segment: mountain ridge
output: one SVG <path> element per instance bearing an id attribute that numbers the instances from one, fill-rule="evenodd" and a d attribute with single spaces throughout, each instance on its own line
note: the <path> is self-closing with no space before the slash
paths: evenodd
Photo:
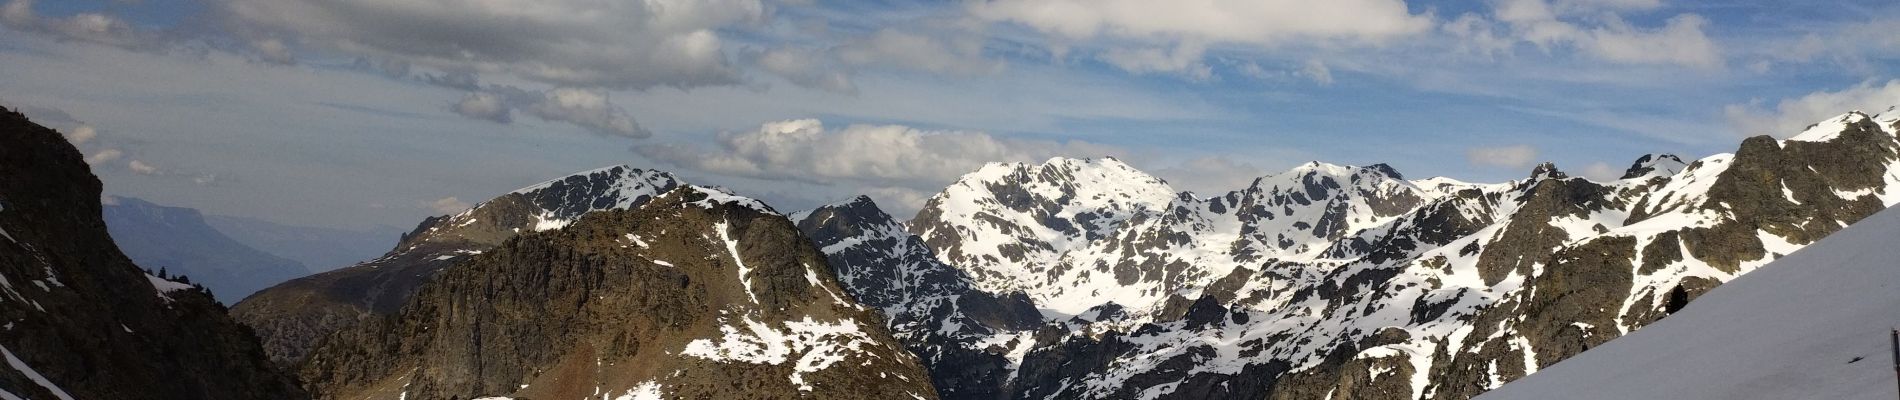
<path id="1" fill-rule="evenodd" d="M 231 315 L 257 331 L 275 361 L 282 365 L 295 364 L 320 338 L 369 316 L 393 313 L 426 281 L 458 260 L 484 251 L 522 233 L 554 230 L 564 226 L 588 211 L 631 208 L 683 183 L 670 174 L 617 165 L 571 174 L 508 192 L 457 214 L 429 217 L 401 237 L 389 253 L 357 265 L 300 278 L 265 289 L 233 306 Z"/>

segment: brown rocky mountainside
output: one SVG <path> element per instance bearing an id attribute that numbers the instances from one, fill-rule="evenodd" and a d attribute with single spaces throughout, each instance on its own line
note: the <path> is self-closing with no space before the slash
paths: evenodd
<path id="1" fill-rule="evenodd" d="M 555 179 L 499 196 L 458 214 L 429 218 L 403 237 L 395 248 L 382 257 L 353 266 L 292 280 L 256 293 L 233 306 L 231 315 L 257 331 L 273 361 L 288 367 L 301 360 L 317 340 L 368 317 L 393 314 L 417 289 L 440 271 L 463 258 L 483 252 L 520 233 L 556 229 L 593 210 L 633 208 L 681 183 L 667 173 L 620 166 L 612 166 Z"/>
<path id="2" fill-rule="evenodd" d="M 880 314 L 849 299 L 823 255 L 787 219 L 756 201 L 700 187 L 681 187 L 635 209 L 593 212 L 562 229 L 524 234 L 442 270 L 393 315 L 375 318 L 327 338 L 302 365 L 300 374 L 317 398 L 438 399 L 507 396 L 517 398 L 785 398 L 896 399 L 937 397 L 921 362 L 891 337 Z"/>
<path id="3" fill-rule="evenodd" d="M 0 369 L 0 397 L 38 399 L 293 399 L 307 397 L 290 378 L 274 371 L 251 333 L 225 315 L 224 309 L 202 290 L 147 275 L 114 245 L 101 218 L 101 182 L 91 174 L 80 153 L 58 133 L 31 122 L 19 113 L 0 109 L 0 321 L 0 347 L 8 366 Z"/>

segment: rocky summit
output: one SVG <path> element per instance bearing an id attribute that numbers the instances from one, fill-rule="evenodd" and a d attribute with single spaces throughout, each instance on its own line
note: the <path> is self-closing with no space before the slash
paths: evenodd
<path id="1" fill-rule="evenodd" d="M 223 313 L 224 309 L 201 287 L 156 276 L 133 264 L 108 235 L 102 216 L 101 183 L 91 172 L 79 152 L 59 133 L 28 121 L 23 115 L 0 108 L 0 353 L 7 365 L 0 369 L 0 399 L 294 399 L 306 396 L 293 379 L 271 367 L 254 336 Z"/>
<path id="2" fill-rule="evenodd" d="M 523 234 L 487 251 L 459 261 L 426 284 L 396 312 L 344 330 L 325 340 L 299 371 L 317 398 L 352 399 L 457 398 L 504 396 L 516 398 L 803 398 L 880 399 L 937 397 L 922 363 L 889 334 L 879 313 L 852 300 L 829 268 L 824 256 L 787 219 L 756 201 L 704 187 L 677 187 L 636 209 L 588 213 L 560 230 Z"/>
<path id="3" fill-rule="evenodd" d="M 462 258 L 481 253 L 519 234 L 559 229 L 590 211 L 631 208 L 645 203 L 655 196 L 682 184 L 668 173 L 615 166 L 577 173 L 520 189 L 484 202 L 458 214 L 428 218 L 402 237 L 394 249 L 381 257 L 353 266 L 288 281 L 261 291 L 234 305 L 230 314 L 257 331 L 274 361 L 287 367 L 301 360 L 317 340 L 364 318 L 393 313 L 435 274 Z"/>

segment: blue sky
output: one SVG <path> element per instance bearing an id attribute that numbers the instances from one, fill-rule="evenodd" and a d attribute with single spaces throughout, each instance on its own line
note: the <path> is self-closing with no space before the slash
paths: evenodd
<path id="1" fill-rule="evenodd" d="M 285 223 L 334 227 L 401 226 L 564 173 L 621 163 L 676 172 L 694 183 L 725 185 L 792 211 L 866 192 L 900 215 L 981 162 L 1113 155 L 1200 194 L 1239 189 L 1252 179 L 1311 160 L 1358 165 L 1389 162 L 1410 177 L 1449 176 L 1473 182 L 1524 177 L 1534 162 L 1551 161 L 1578 176 L 1612 177 L 1642 153 L 1667 152 L 1694 158 L 1731 150 L 1750 134 L 1791 136 L 1802 126 L 1855 108 L 1877 113 L 1900 102 L 1895 66 L 1900 53 L 1900 5 L 1889 1 L 1686 2 L 1665 0 L 1295 1 L 1002 0 L 914 2 L 728 0 L 619 2 L 590 0 L 0 0 L 0 101 L 70 134 L 114 194 Z"/>

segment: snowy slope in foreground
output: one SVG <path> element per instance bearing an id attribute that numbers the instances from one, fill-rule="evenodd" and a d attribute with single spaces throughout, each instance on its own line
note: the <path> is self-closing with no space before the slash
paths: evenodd
<path id="1" fill-rule="evenodd" d="M 1894 399 L 1895 379 L 1890 358 L 1888 330 L 1900 323 L 1900 220 L 1900 211 L 1888 210 L 1872 216 L 1824 240 L 1710 291 L 1676 314 L 1646 328 L 1478 397 L 1483 400 L 1519 399 Z"/>

